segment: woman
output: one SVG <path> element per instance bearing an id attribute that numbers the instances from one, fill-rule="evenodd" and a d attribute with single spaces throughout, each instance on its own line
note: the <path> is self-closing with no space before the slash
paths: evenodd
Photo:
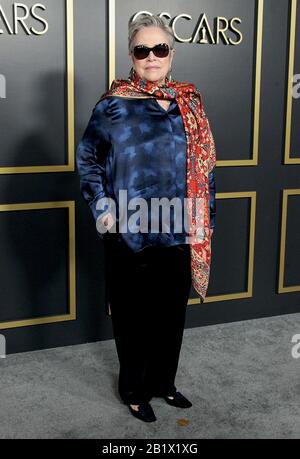
<path id="1" fill-rule="evenodd" d="M 214 167 L 216 162 L 215 145 L 199 92 L 193 84 L 173 81 L 170 76 L 175 51 L 173 30 L 158 16 L 140 15 L 135 21 L 129 23 L 129 57 L 133 65 L 127 80 L 113 80 L 109 91 L 105 92 L 97 103 L 82 139 L 77 149 L 76 157 L 82 195 L 89 205 L 96 222 L 97 233 L 104 242 L 106 252 L 108 293 L 115 341 L 120 365 L 118 388 L 120 396 L 135 417 L 147 422 L 157 420 L 149 400 L 154 396 L 163 397 L 169 405 L 184 408 L 192 406 L 191 402 L 176 389 L 175 380 L 182 341 L 187 303 L 192 284 L 203 302 L 207 290 L 211 255 L 211 237 L 215 222 L 215 188 Z M 151 207 L 154 198 L 165 198 L 164 205 L 170 211 L 163 215 Z M 169 205 L 175 197 L 178 207 Z"/>

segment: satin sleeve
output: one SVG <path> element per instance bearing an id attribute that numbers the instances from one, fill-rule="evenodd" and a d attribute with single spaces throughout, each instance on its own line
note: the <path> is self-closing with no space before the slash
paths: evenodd
<path id="1" fill-rule="evenodd" d="M 107 198 L 106 191 L 106 172 L 105 165 L 107 154 L 111 147 L 110 135 L 108 125 L 108 119 L 105 110 L 107 103 L 107 99 L 104 99 L 97 103 L 93 110 L 83 135 L 76 149 L 76 163 L 80 181 L 80 188 L 81 194 L 88 205 L 96 222 L 101 215 L 108 210 L 108 203 L 104 208 L 96 209 L 97 201 L 101 198 Z"/>

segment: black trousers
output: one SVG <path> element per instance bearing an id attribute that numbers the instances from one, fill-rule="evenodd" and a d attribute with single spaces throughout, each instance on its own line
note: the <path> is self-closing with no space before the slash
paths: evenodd
<path id="1" fill-rule="evenodd" d="M 110 234 L 105 240 L 108 292 L 113 330 L 120 367 L 119 368 L 118 388 L 119 394 L 124 403 L 140 404 L 151 400 L 152 396 L 173 395 L 176 391 L 175 381 L 184 329 L 187 304 L 191 287 L 190 248 L 188 244 L 161 247 L 157 246 L 146 247 L 141 252 L 133 252 L 123 240 L 119 241 L 115 234 Z"/>

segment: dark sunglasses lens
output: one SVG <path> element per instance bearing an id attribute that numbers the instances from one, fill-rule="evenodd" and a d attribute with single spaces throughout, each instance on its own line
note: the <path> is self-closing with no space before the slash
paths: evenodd
<path id="1" fill-rule="evenodd" d="M 135 58 L 140 59 L 145 59 L 149 54 L 149 49 L 146 47 L 138 47 L 138 46 L 134 48 L 134 54 Z"/>
<path id="2" fill-rule="evenodd" d="M 156 57 L 163 58 L 169 55 L 169 46 L 165 44 L 160 44 L 162 45 L 156 45 L 153 49 L 153 51 Z M 134 54 L 135 58 L 139 59 L 143 59 L 147 58 L 150 52 L 149 48 L 142 46 L 136 46 L 134 49 Z"/>
<path id="3" fill-rule="evenodd" d="M 168 45 L 158 45 L 154 47 L 153 51 L 156 57 L 162 58 L 168 56 L 169 52 L 169 48 Z"/>

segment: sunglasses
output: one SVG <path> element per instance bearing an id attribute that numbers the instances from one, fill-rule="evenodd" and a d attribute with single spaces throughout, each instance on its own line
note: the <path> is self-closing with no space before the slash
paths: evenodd
<path id="1" fill-rule="evenodd" d="M 133 52 L 135 58 L 141 60 L 147 58 L 151 50 L 152 50 L 155 56 L 160 58 L 164 58 L 168 56 L 170 50 L 169 45 L 165 43 L 161 43 L 154 46 L 154 47 L 150 48 L 144 45 L 138 45 L 134 47 Z"/>

